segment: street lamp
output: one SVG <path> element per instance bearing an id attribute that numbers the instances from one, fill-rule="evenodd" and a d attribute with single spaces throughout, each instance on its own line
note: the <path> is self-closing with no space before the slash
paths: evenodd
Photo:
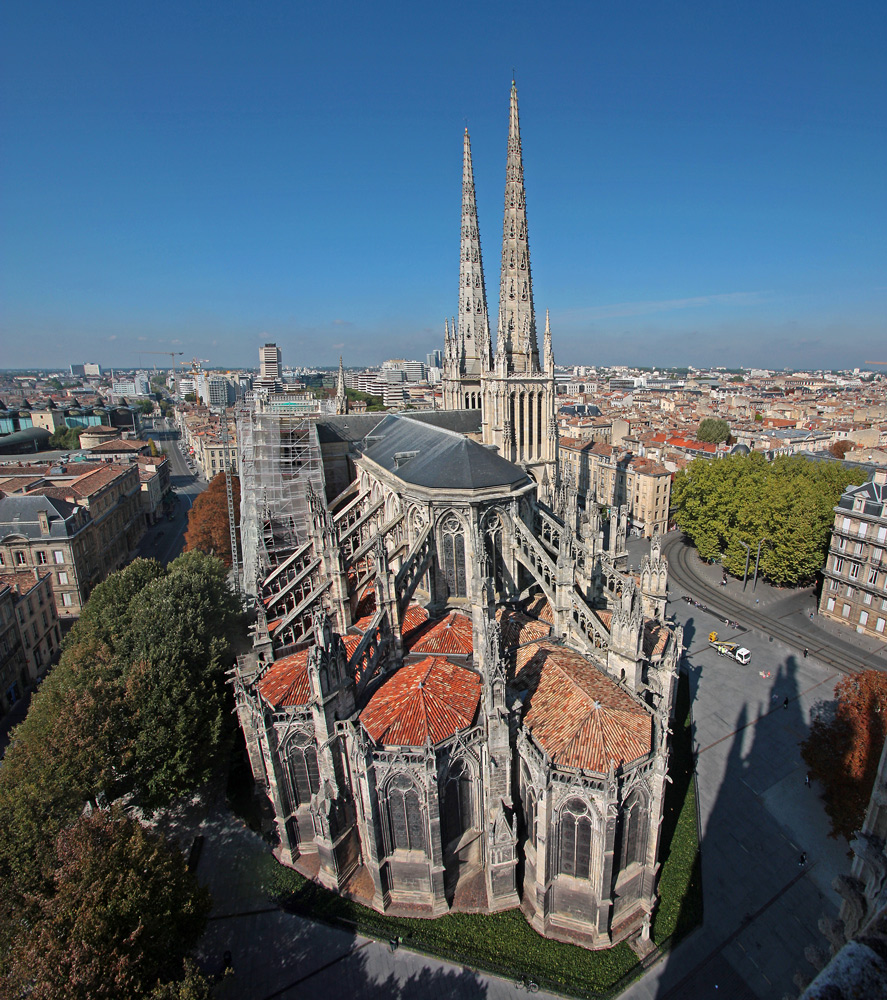
<path id="1" fill-rule="evenodd" d="M 753 582 L 753 592 L 756 588 L 761 547 L 767 536 L 763 536 L 758 540 Z M 741 540 L 737 539 L 740 545 L 744 547 L 747 553 L 745 565 L 743 585 L 743 592 L 747 587 L 747 579 L 750 557 L 750 546 Z"/>

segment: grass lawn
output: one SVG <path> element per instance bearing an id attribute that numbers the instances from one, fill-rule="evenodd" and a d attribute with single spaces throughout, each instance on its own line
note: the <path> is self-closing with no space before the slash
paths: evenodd
<path id="1" fill-rule="evenodd" d="M 401 936 L 407 947 L 460 964 L 514 979 L 526 976 L 546 989 L 581 998 L 601 998 L 618 995 L 640 972 L 637 958 L 625 942 L 607 951 L 592 952 L 580 947 L 548 940 L 535 933 L 518 909 L 494 915 L 450 914 L 434 920 L 386 916 L 343 898 L 269 859 L 265 888 L 288 911 L 333 924 L 344 925 L 360 933 L 386 940 Z M 670 772 L 674 781 L 667 787 L 660 857 L 664 857 L 660 878 L 661 901 L 654 915 L 653 936 L 659 948 L 671 948 L 702 919 L 702 900 L 690 718 L 689 681 L 683 674 L 679 681 Z"/>

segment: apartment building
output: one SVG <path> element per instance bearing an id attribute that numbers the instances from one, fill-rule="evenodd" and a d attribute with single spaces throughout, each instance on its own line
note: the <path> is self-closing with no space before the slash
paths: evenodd
<path id="1" fill-rule="evenodd" d="M 43 675 L 60 653 L 61 635 L 57 610 L 55 604 L 51 572 L 42 572 L 35 568 L 30 571 L 19 573 L 0 573 L 0 585 L 9 589 L 12 595 L 16 621 L 26 665 L 28 682 L 32 683 Z"/>
<path id="2" fill-rule="evenodd" d="M 16 622 L 15 608 L 16 596 L 9 585 L 0 582 L 0 718 L 2 718 L 23 695 L 28 685 L 27 663 Z"/>
<path id="3" fill-rule="evenodd" d="M 84 472 L 70 467 L 53 468 L 37 479 L 25 475 L 4 478 L 0 500 L 0 568 L 20 572 L 27 569 L 46 567 L 52 571 L 56 605 L 62 618 L 77 616 L 94 586 L 131 559 L 146 528 L 142 514 L 139 464 L 133 463 L 125 466 L 110 464 L 96 465 Z"/>
<path id="4" fill-rule="evenodd" d="M 631 452 L 596 441 L 561 438 L 559 444 L 559 457 L 562 473 L 566 472 L 575 486 L 582 501 L 591 499 L 608 507 L 628 504 L 631 526 L 647 537 L 667 531 L 670 499 L 671 475 L 665 467 L 648 458 L 639 457 Z"/>
<path id="5" fill-rule="evenodd" d="M 869 481 L 860 486 L 850 486 L 844 492 L 835 510 L 835 518 L 827 561 L 823 571 L 824 578 L 819 610 L 824 616 L 854 628 L 859 632 L 883 639 L 887 628 L 887 490 L 887 470 L 877 470 Z"/>

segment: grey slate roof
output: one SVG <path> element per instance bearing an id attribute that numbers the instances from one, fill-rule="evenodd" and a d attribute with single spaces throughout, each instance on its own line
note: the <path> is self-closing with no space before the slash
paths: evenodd
<path id="1" fill-rule="evenodd" d="M 391 415 L 384 412 L 371 412 L 367 413 L 327 416 L 317 422 L 318 437 L 322 444 L 339 441 L 359 442 L 377 426 Z M 462 434 L 479 433 L 481 428 L 481 410 L 422 410 L 420 411 L 408 411 L 397 416 L 424 424 L 447 429 Z"/>
<path id="2" fill-rule="evenodd" d="M 0 538 L 10 535 L 19 535 L 31 539 L 50 538 L 63 538 L 75 533 L 77 529 L 69 531 L 67 523 L 78 510 L 78 506 L 67 501 L 39 495 L 27 495 L 14 494 L 0 498 Z M 38 519 L 39 510 L 45 510 L 48 515 L 50 531 L 49 536 L 42 536 Z"/>
<path id="3" fill-rule="evenodd" d="M 388 415 L 372 432 L 363 449 L 364 454 L 378 465 L 394 473 L 402 480 L 422 487 L 456 490 L 469 490 L 503 486 L 518 487 L 531 482 L 524 470 L 483 446 L 454 431 L 429 425 L 401 415 Z"/>

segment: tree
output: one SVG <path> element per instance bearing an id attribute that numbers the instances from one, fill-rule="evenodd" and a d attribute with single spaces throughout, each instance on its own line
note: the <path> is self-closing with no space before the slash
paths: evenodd
<path id="1" fill-rule="evenodd" d="M 704 418 L 699 425 L 696 436 L 698 441 L 709 443 L 720 443 L 726 441 L 730 434 L 730 425 L 726 420 L 715 418 Z"/>
<path id="2" fill-rule="evenodd" d="M 132 665 L 126 679 L 126 704 L 131 726 L 129 779 L 141 803 L 149 809 L 164 805 L 181 793 L 194 788 L 208 780 L 224 743 L 229 706 L 224 681 L 225 657 L 234 625 L 239 621 L 239 609 L 219 560 L 193 551 L 174 561 L 166 577 L 148 584 L 134 600 L 131 610 L 140 627 L 132 630 L 128 659 Z"/>
<path id="3" fill-rule="evenodd" d="M 122 815 L 99 811 L 79 817 L 57 836 L 52 891 L 40 899 L 30 920 L 13 944 L 8 976 L 11 996 L 28 996 L 45 1000 L 90 1000 L 148 997 L 161 985 L 194 972 L 183 968 L 183 959 L 195 945 L 205 925 L 210 905 L 208 892 L 197 884 L 180 852 L 169 848 L 163 838 Z"/>
<path id="4" fill-rule="evenodd" d="M 152 413 L 154 409 L 154 403 L 150 400 L 145 399 L 137 401 L 135 405 L 137 410 L 138 410 L 143 414 L 148 415 Z"/>
<path id="5" fill-rule="evenodd" d="M 197 396 L 195 392 L 190 392 L 185 394 L 184 399 L 185 402 L 193 403 L 197 403 Z"/>
<path id="6" fill-rule="evenodd" d="M 60 428 L 53 432 L 49 439 L 49 444 L 53 449 L 62 450 L 74 450 L 80 448 L 79 437 L 86 428 L 80 427 L 72 427 L 68 428 Z"/>
<path id="7" fill-rule="evenodd" d="M 225 473 L 219 473 L 211 481 L 207 489 L 195 499 L 188 516 L 188 525 L 185 536 L 184 552 L 188 552 L 196 550 L 218 556 L 229 568 L 231 564 L 231 548 L 227 498 L 227 490 Z M 240 499 L 239 477 L 232 475 L 232 491 L 235 515 L 235 525 L 239 527 Z"/>
<path id="8" fill-rule="evenodd" d="M 828 448 L 829 453 L 838 459 L 843 460 L 848 452 L 854 449 L 856 446 L 855 442 L 847 439 L 832 442 Z"/>
<path id="9" fill-rule="evenodd" d="M 800 743 L 802 756 L 814 778 L 823 785 L 826 811 L 831 821 L 831 836 L 851 839 L 853 833 L 861 828 L 874 784 L 887 730 L 887 675 L 879 671 L 869 670 L 857 675 L 844 678 L 836 686 L 834 711 L 829 713 L 824 706 L 813 718 L 808 737 Z"/>
<path id="10" fill-rule="evenodd" d="M 735 455 L 719 460 L 698 459 L 676 475 L 671 497 L 672 516 L 697 548 L 701 557 L 711 560 L 721 559 L 725 570 L 739 576 L 744 570 L 747 551 L 743 543 L 756 551 L 758 543 L 762 542 L 760 570 L 763 576 L 779 586 L 794 585 L 812 580 L 825 561 L 833 518 L 833 509 L 847 483 L 863 483 L 866 473 L 830 463 L 811 462 L 798 457 L 782 457 L 769 464 L 758 452 L 747 456 Z"/>

